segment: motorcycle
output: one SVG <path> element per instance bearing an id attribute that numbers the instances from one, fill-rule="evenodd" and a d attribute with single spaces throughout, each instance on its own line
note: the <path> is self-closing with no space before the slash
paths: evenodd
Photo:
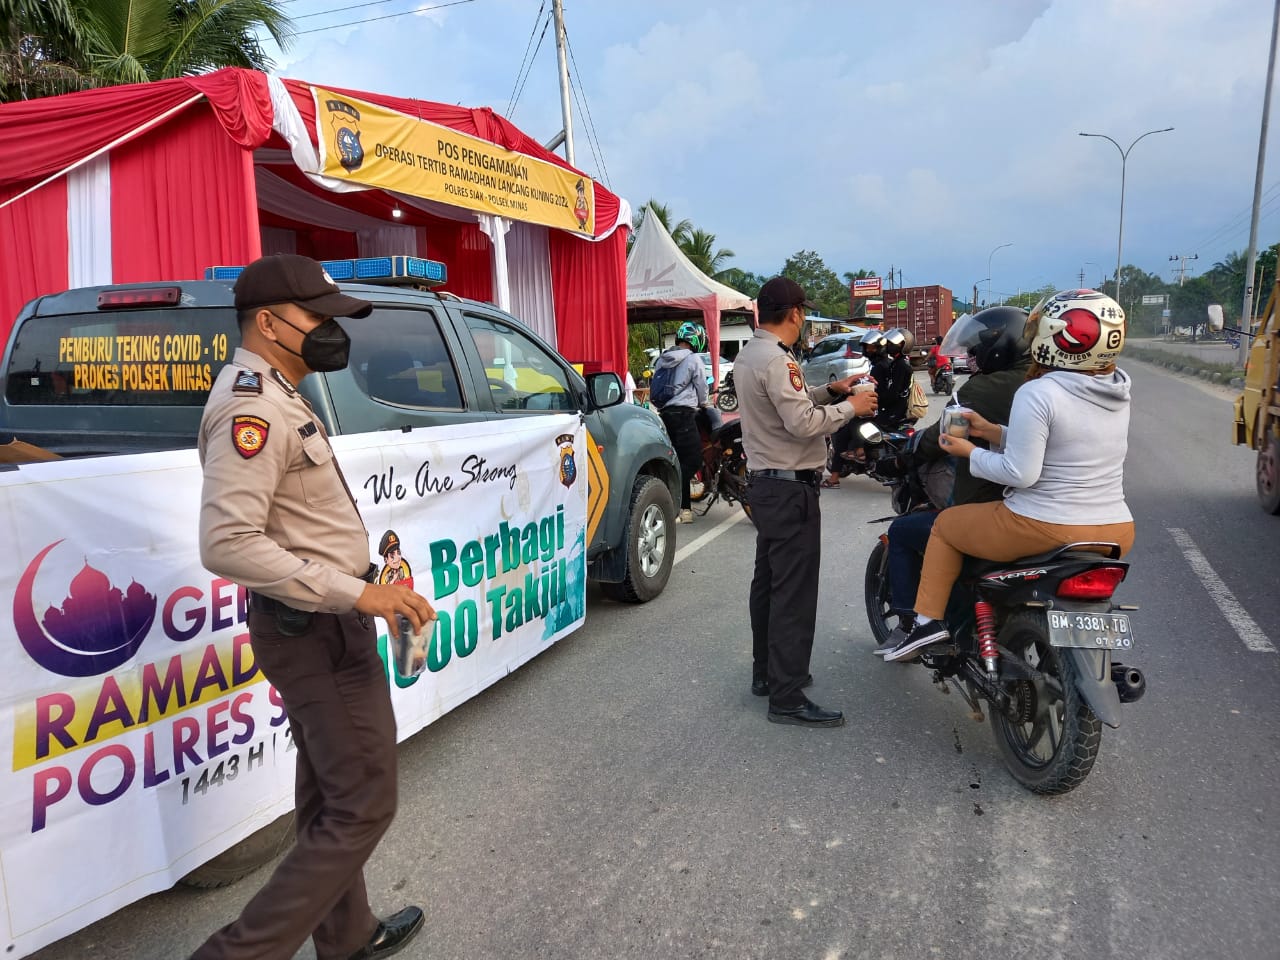
<path id="1" fill-rule="evenodd" d="M 728 503 L 740 503 L 748 518 L 752 514 L 746 497 L 747 479 L 746 455 L 742 443 L 742 427 L 739 419 L 724 424 L 714 412 L 701 407 L 696 418 L 702 443 L 702 465 L 692 478 L 690 490 L 691 501 L 702 505 L 699 514 L 705 515 L 716 500 L 721 499 Z"/>
<path id="2" fill-rule="evenodd" d="M 733 370 L 725 373 L 722 384 L 716 394 L 716 404 L 719 409 L 725 412 L 734 412 L 739 405 L 733 378 Z"/>
<path id="3" fill-rule="evenodd" d="M 932 391 L 938 395 L 947 395 L 953 392 L 955 385 L 954 372 L 950 360 L 943 360 L 930 372 Z"/>
<path id="4" fill-rule="evenodd" d="M 905 444 L 916 432 L 907 420 L 902 421 L 885 432 L 870 420 L 855 420 L 840 429 L 850 437 L 846 450 L 838 451 L 832 437 L 828 437 L 828 471 L 840 478 L 867 474 L 874 479 L 882 479 L 877 472 L 880 461 L 893 458 L 897 452 L 896 444 Z M 864 427 L 868 427 L 882 438 L 874 442 L 868 442 L 863 431 Z"/>
<path id="5" fill-rule="evenodd" d="M 1069 543 L 1039 555 L 1004 563 L 967 557 L 944 617 L 952 635 L 950 643 L 924 649 L 916 661 L 928 668 L 941 693 L 957 689 L 976 722 L 984 721 L 984 704 L 1003 761 L 1015 780 L 1034 793 L 1048 795 L 1067 793 L 1084 781 L 1098 756 L 1103 726 L 1119 727 L 1122 703 L 1134 703 L 1144 695 L 1147 683 L 1141 670 L 1119 663 L 1114 657 L 1134 649 L 1130 615 L 1137 605 L 1115 603 L 1112 595 L 1129 571 L 1116 543 Z M 889 488 L 896 515 L 869 522 L 885 522 L 911 510 L 933 510 L 908 446 L 888 440 L 892 452 L 878 459 L 877 478 Z M 872 632 L 879 644 L 886 642 L 892 629 L 887 534 L 882 534 L 869 556 L 865 574 L 865 604 Z"/>

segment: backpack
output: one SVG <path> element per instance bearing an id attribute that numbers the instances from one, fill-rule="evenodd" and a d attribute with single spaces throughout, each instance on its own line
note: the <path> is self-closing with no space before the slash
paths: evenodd
<path id="1" fill-rule="evenodd" d="M 929 414 L 929 406 L 927 397 L 918 381 L 913 378 L 911 383 L 907 417 L 911 420 L 921 420 Z"/>
<path id="2" fill-rule="evenodd" d="M 671 401 L 681 388 L 676 385 L 675 375 L 683 364 L 676 364 L 656 368 L 651 381 L 649 398 L 652 406 L 660 409 Z"/>

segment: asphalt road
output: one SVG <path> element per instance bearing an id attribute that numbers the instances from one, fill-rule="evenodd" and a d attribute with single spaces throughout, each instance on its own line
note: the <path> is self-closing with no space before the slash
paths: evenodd
<path id="1" fill-rule="evenodd" d="M 722 504 L 684 530 L 676 573 L 662 597 L 639 608 L 612 604 L 592 591 L 586 627 L 401 746 L 401 811 L 366 873 L 371 897 L 382 913 L 412 901 L 425 906 L 429 925 L 402 958 L 809 958 L 1008 957 L 1179 960 L 1280 957 L 1280 656 L 1246 647 L 1280 643 L 1280 518 L 1263 515 L 1252 496 L 1252 454 L 1229 446 L 1229 393 L 1134 362 L 1135 400 L 1126 488 L 1139 530 L 1123 600 L 1139 603 L 1131 661 L 1147 670 L 1149 695 L 1126 709 L 1123 727 L 1105 731 L 1101 755 L 1086 784 L 1064 798 L 1042 799 L 1020 789 L 1003 769 L 987 724 L 974 723 L 957 695 L 940 696 L 923 670 L 873 659 L 861 598 L 863 564 L 889 503 L 881 488 L 861 478 L 824 494 L 824 558 L 811 696 L 850 718 L 842 729 L 812 730 L 767 724 L 762 702 L 749 694 L 750 644 L 745 600 L 753 550 L 752 528 Z M 220 892 L 176 889 L 150 897 L 35 955 L 43 960 L 185 957 L 209 931 L 232 918 L 266 875 L 262 872 Z"/>

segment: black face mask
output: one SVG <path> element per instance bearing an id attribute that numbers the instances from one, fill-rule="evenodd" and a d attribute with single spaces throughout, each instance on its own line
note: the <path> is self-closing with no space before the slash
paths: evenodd
<path id="1" fill-rule="evenodd" d="M 305 333 L 300 352 L 294 351 L 280 342 L 280 346 L 288 352 L 300 357 L 310 370 L 317 372 L 331 372 L 343 369 L 349 364 L 350 339 L 341 326 L 332 318 L 328 318 L 316 327 Z M 272 316 L 299 332 L 304 331 L 284 318 L 272 313 Z"/>

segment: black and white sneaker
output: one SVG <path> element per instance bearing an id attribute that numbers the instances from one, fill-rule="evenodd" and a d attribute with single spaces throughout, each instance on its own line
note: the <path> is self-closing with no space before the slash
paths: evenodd
<path id="1" fill-rule="evenodd" d="M 950 639 L 950 634 L 945 624 L 936 620 L 928 619 L 918 623 L 902 643 L 884 655 L 885 662 L 895 661 L 914 656 L 916 652 L 933 645 L 946 642 Z"/>
<path id="2" fill-rule="evenodd" d="M 882 657 L 905 641 L 914 626 L 914 615 L 899 615 L 899 624 L 891 630 L 884 642 L 878 645 L 873 652 L 874 656 Z"/>

